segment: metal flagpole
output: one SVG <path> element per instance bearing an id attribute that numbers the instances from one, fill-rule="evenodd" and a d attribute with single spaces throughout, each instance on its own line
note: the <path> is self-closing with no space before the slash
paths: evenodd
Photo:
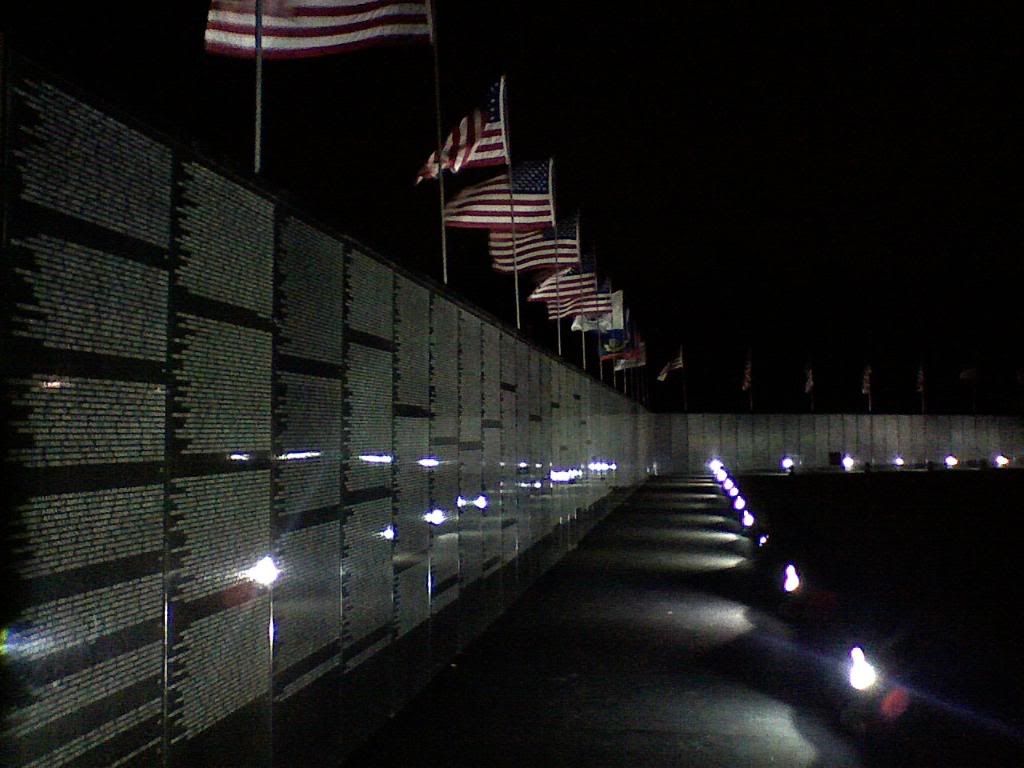
<path id="1" fill-rule="evenodd" d="M 431 12 L 429 16 L 430 20 L 433 57 L 437 146 L 437 160 L 441 234 L 442 270 L 443 285 L 448 285 L 447 242 L 445 207 L 445 188 L 443 170 L 443 153 L 444 137 L 441 119 L 441 107 L 439 61 L 437 46 L 435 13 Z"/>
<path id="2" fill-rule="evenodd" d="M 587 365 L 586 358 L 585 331 L 584 329 L 581 333 L 582 364 L 583 370 L 586 371 Z"/>
<path id="3" fill-rule="evenodd" d="M 514 208 L 513 179 L 513 169 L 510 133 L 510 124 L 505 95 L 505 80 L 503 75 L 502 77 L 498 95 L 499 101 L 499 109 L 502 120 L 506 157 L 508 164 L 508 171 L 513 262 L 516 320 L 516 330 L 521 330 L 520 288 L 517 243 Z"/>
<path id="4" fill-rule="evenodd" d="M 263 61 L 262 38 L 263 6 L 263 0 L 255 0 L 255 23 L 254 27 L 256 76 L 255 81 L 255 115 L 254 138 L 254 174 L 258 175 L 261 171 L 262 118 L 262 79 Z"/>

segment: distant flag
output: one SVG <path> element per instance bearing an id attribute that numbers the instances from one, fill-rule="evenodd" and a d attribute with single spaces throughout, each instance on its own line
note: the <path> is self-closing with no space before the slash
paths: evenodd
<path id="1" fill-rule="evenodd" d="M 681 346 L 677 355 L 677 356 L 669 360 L 658 375 L 656 379 L 660 382 L 666 381 L 670 373 L 675 370 L 684 370 L 684 363 L 683 350 Z"/>
<path id="2" fill-rule="evenodd" d="M 741 391 L 750 391 L 752 387 L 752 354 L 750 349 L 748 349 L 745 362 L 744 369 L 743 378 L 741 386 Z"/>
<path id="3" fill-rule="evenodd" d="M 961 371 L 959 375 L 960 380 L 971 381 L 975 381 L 977 378 L 977 368 L 969 368 Z"/>
<path id="4" fill-rule="evenodd" d="M 575 315 L 571 328 L 572 331 L 583 332 L 605 332 L 609 330 L 611 321 L 610 314 L 610 299 L 605 299 L 608 303 L 609 309 L 608 313 L 592 316 L 580 313 Z"/>
<path id="5" fill-rule="evenodd" d="M 553 160 L 524 162 L 490 180 L 462 189 L 445 207 L 445 225 L 454 228 L 470 228 L 519 233 L 534 230 L 541 230 L 555 225 L 553 174 Z"/>
<path id="6" fill-rule="evenodd" d="M 601 361 L 615 359 L 626 353 L 630 341 L 628 329 L 629 324 L 628 320 L 629 310 L 624 304 L 622 291 L 617 291 L 611 294 L 613 307 L 611 325 L 611 330 L 601 335 Z"/>
<path id="7" fill-rule="evenodd" d="M 381 44 L 430 42 L 432 36 L 429 0 L 413 0 L 406 2 L 392 2 L 385 0 L 263 0 L 261 19 L 261 55 L 267 59 L 305 58 L 353 51 Z M 205 38 L 206 51 L 213 54 L 247 58 L 255 56 L 256 0 L 213 0 L 209 8 Z"/>
<path id="8" fill-rule="evenodd" d="M 870 396 L 871 390 L 872 368 L 870 364 L 866 364 L 863 370 L 862 379 L 862 386 L 861 390 L 862 394 Z"/>
<path id="9" fill-rule="evenodd" d="M 578 215 L 558 219 L 557 227 L 524 233 L 493 231 L 489 233 L 488 246 L 493 268 L 496 272 L 508 273 L 563 267 L 572 267 L 580 264 L 581 259 Z"/>
<path id="10" fill-rule="evenodd" d="M 464 168 L 487 167 L 509 165 L 509 156 L 505 128 L 506 99 L 505 80 L 503 76 L 489 88 L 484 109 L 476 109 L 463 118 L 444 143 L 441 155 L 441 168 L 456 174 Z M 428 159 L 420 170 L 415 183 L 438 176 L 438 156 L 436 150 Z"/>
<path id="11" fill-rule="evenodd" d="M 809 363 L 805 369 L 805 377 L 804 394 L 812 394 L 814 389 L 813 367 Z"/>
<path id="12" fill-rule="evenodd" d="M 647 362 L 646 351 L 646 343 L 638 334 L 634 344 L 631 349 L 627 350 L 625 354 L 616 360 L 613 370 L 617 372 L 639 367 L 645 367 Z"/>

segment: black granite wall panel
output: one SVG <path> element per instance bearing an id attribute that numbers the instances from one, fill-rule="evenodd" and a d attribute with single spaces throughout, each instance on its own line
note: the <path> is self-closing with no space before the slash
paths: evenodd
<path id="1" fill-rule="evenodd" d="M 2 397 L 8 415 L 4 468 L 10 477 L 20 614 L 5 631 L 4 650 L 23 694 L 0 730 L 10 765 L 125 764 L 288 764 L 271 735 L 271 722 L 291 732 L 309 696 L 329 697 L 317 714 L 361 711 L 351 696 L 378 696 L 367 712 L 407 700 L 430 672 L 495 616 L 514 589 L 519 569 L 501 570 L 550 533 L 582 494 L 604 492 L 596 484 L 552 489 L 549 473 L 553 465 L 584 460 L 586 443 L 618 448 L 619 432 L 590 425 L 582 443 L 574 428 L 589 409 L 620 408 L 619 396 L 571 372 L 473 310 L 304 218 L 272 196 L 123 119 L 111 117 L 15 58 L 8 74 L 9 109 L 3 127 L 7 152 L 3 276 L 12 298 L 3 305 L 6 360 Z M 569 402 L 572 381 L 593 399 Z"/>

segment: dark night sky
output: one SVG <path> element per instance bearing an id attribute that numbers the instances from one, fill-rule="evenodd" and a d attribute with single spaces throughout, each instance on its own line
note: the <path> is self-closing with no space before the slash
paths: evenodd
<path id="1" fill-rule="evenodd" d="M 740 410 L 747 404 L 739 389 L 745 349 L 752 345 L 758 410 L 805 410 L 802 365 L 813 358 L 819 411 L 863 409 L 859 378 L 865 361 L 874 364 L 876 409 L 909 412 L 918 407 L 913 378 L 923 354 L 935 410 L 970 409 L 970 385 L 957 379 L 962 368 L 978 366 L 980 409 L 1006 412 L 1021 405 L 1014 371 L 1024 363 L 1019 296 L 1024 280 L 1024 196 L 1021 191 L 1024 52 L 1016 17 L 979 8 L 937 15 L 935 9 L 890 3 L 884 11 L 789 6 L 783 11 L 752 2 L 598 4 L 539 0 L 498 3 L 440 0 L 438 11 L 443 123 L 446 130 L 478 102 L 489 81 L 508 74 L 513 154 L 521 160 L 555 156 L 559 210 L 582 209 L 584 242 L 625 297 L 649 342 L 651 376 L 682 342 L 688 354 L 690 406 L 701 410 Z M 266 181 L 322 220 L 415 270 L 440 278 L 437 186 L 411 182 L 435 141 L 432 60 L 427 47 L 399 47 L 321 59 L 266 65 Z M 202 48 L 206 0 L 176 0 L 172 3 L 20 3 L 1 12 L 8 44 L 84 88 L 245 172 L 252 159 L 252 63 L 206 56 Z M 491 274 L 482 232 L 453 231 L 449 237 L 451 288 L 505 320 L 514 320 L 511 279 Z M 545 346 L 554 346 L 554 327 L 532 310 L 527 315 L 527 334 Z M 679 407 L 678 381 L 653 387 L 655 408 Z M 453 178 L 451 190 L 491 175 L 479 172 Z M 578 361 L 579 340 L 565 332 L 567 356 Z"/>

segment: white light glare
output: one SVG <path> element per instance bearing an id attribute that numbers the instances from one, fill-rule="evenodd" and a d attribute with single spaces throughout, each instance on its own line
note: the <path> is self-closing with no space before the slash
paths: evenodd
<path id="1" fill-rule="evenodd" d="M 740 511 L 745 509 L 746 505 L 746 500 L 741 496 L 737 496 L 734 501 L 733 506 L 736 511 Z"/>
<path id="2" fill-rule="evenodd" d="M 280 572 L 273 560 L 270 556 L 265 556 L 255 565 L 243 572 L 242 575 L 250 580 L 263 586 L 269 586 L 275 582 L 279 576 Z"/>
<path id="3" fill-rule="evenodd" d="M 440 465 L 441 462 L 435 457 L 425 457 L 418 460 L 417 463 L 420 466 L 426 468 L 434 468 Z"/>
<path id="4" fill-rule="evenodd" d="M 541 489 L 543 486 L 542 482 L 538 480 L 539 481 L 534 481 L 533 486 L 531 486 L 535 489 Z"/>
<path id="5" fill-rule="evenodd" d="M 748 528 L 753 526 L 755 521 L 754 517 L 749 510 L 745 510 L 743 514 L 742 521 L 743 526 Z"/>
<path id="6" fill-rule="evenodd" d="M 720 468 L 716 471 L 715 476 L 716 481 L 720 483 L 724 483 L 724 481 L 729 477 L 725 470 Z"/>
<path id="7" fill-rule="evenodd" d="M 727 478 L 722 485 L 727 492 L 733 488 L 735 484 L 731 478 Z"/>
<path id="8" fill-rule="evenodd" d="M 1008 458 L 1001 454 L 995 457 L 994 461 L 997 467 L 1003 467 L 1007 466 L 1010 462 Z"/>
<path id="9" fill-rule="evenodd" d="M 905 464 L 905 460 L 900 456 L 896 456 L 893 460 L 893 465 L 897 467 L 903 467 Z"/>
<path id="10" fill-rule="evenodd" d="M 566 483 L 570 482 L 582 476 L 582 471 L 575 468 L 565 470 L 558 470 L 552 469 L 549 474 L 551 482 Z"/>
<path id="11" fill-rule="evenodd" d="M 605 472 L 609 471 L 613 467 L 609 463 L 601 461 L 597 462 L 592 462 L 587 465 L 588 469 L 593 472 Z"/>
<path id="12" fill-rule="evenodd" d="M 435 509 L 430 512 L 423 515 L 423 520 L 428 523 L 435 526 L 440 525 L 446 521 L 447 517 L 444 511 L 440 509 Z"/>
<path id="13" fill-rule="evenodd" d="M 323 455 L 318 451 L 303 451 L 299 452 L 290 452 L 280 455 L 278 458 L 285 461 L 317 458 Z"/>
<path id="14" fill-rule="evenodd" d="M 251 455 L 247 453 L 231 453 L 228 458 L 232 461 L 248 461 L 251 459 Z"/>
<path id="15" fill-rule="evenodd" d="M 945 466 L 951 469 L 958 465 L 959 461 L 954 455 L 950 454 L 945 457 L 944 462 Z"/>
<path id="16" fill-rule="evenodd" d="M 526 462 L 519 462 L 517 466 L 521 469 L 528 468 L 529 464 Z"/>
<path id="17" fill-rule="evenodd" d="M 537 469 L 540 469 L 544 466 L 540 463 L 535 463 L 534 467 Z"/>
<path id="18" fill-rule="evenodd" d="M 800 580 L 796 568 L 793 564 L 786 565 L 785 574 L 785 578 L 783 588 L 785 591 L 791 593 L 796 591 L 800 585 Z"/>
<path id="19" fill-rule="evenodd" d="M 488 501 L 485 495 L 480 495 L 472 500 L 468 500 L 461 496 L 457 497 L 457 505 L 460 509 L 470 505 L 482 510 L 488 507 Z"/>
<path id="20" fill-rule="evenodd" d="M 762 534 L 758 540 L 758 547 L 762 547 L 766 545 L 770 537 L 766 534 Z"/>
<path id="21" fill-rule="evenodd" d="M 393 541 L 396 537 L 396 533 L 394 528 L 392 525 L 388 525 L 387 527 L 378 533 L 378 536 L 384 539 L 389 541 Z"/>
<path id="22" fill-rule="evenodd" d="M 359 455 L 358 458 L 363 461 L 369 463 L 388 464 L 392 463 L 393 459 L 392 455 L 382 454 L 369 454 L 365 455 Z"/>
<path id="23" fill-rule="evenodd" d="M 849 679 L 851 686 L 857 690 L 865 690 L 874 685 L 877 680 L 877 673 L 873 666 L 867 662 L 863 650 L 859 647 L 853 647 L 850 652 L 850 657 L 852 662 L 849 673 Z"/>
<path id="24" fill-rule="evenodd" d="M 718 459 L 714 459 L 708 463 L 708 467 L 710 471 L 716 475 L 720 471 L 722 470 L 724 466 L 722 462 Z"/>
<path id="25" fill-rule="evenodd" d="M 781 460 L 781 465 L 784 470 L 788 470 L 792 469 L 795 464 L 794 460 L 791 457 L 787 456 Z"/>
<path id="26" fill-rule="evenodd" d="M 855 462 L 853 458 L 849 455 L 845 455 L 842 460 L 842 465 L 845 471 L 850 471 L 854 466 Z"/>
<path id="27" fill-rule="evenodd" d="M 616 471 L 617 469 L 617 464 L 613 462 L 609 465 L 609 469 L 612 471 Z"/>
<path id="28" fill-rule="evenodd" d="M 729 496 L 734 498 L 738 496 L 739 492 L 739 491 L 738 487 L 734 485 L 730 490 L 729 488 L 728 494 Z"/>

